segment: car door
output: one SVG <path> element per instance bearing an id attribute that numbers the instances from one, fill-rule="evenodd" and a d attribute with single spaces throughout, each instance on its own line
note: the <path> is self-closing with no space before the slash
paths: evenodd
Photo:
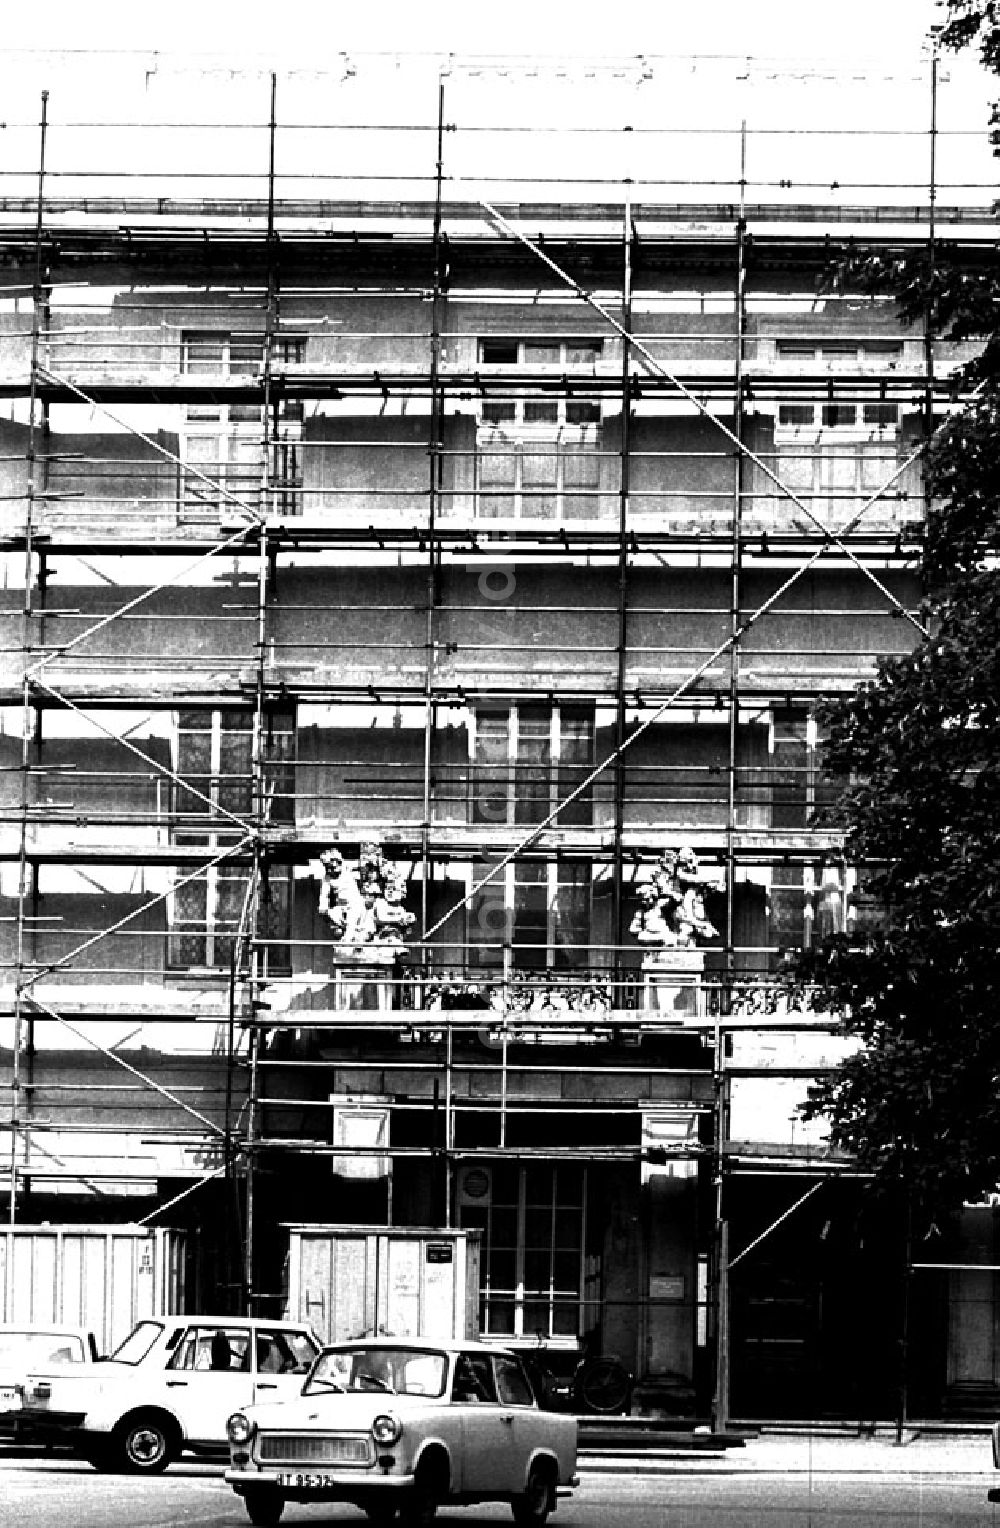
<path id="1" fill-rule="evenodd" d="M 464 1352 L 457 1357 L 453 1380 L 452 1402 L 461 1412 L 462 1457 L 461 1462 L 461 1477 L 464 1490 L 488 1494 L 511 1491 L 514 1469 L 511 1409 L 500 1405 L 496 1391 L 491 1354 L 479 1352 Z"/>
<path id="2" fill-rule="evenodd" d="M 165 1372 L 165 1402 L 177 1417 L 188 1441 L 224 1446 L 226 1441 L 226 1420 L 232 1412 L 251 1404 L 253 1396 L 253 1376 L 251 1368 L 251 1332 L 248 1326 L 212 1324 L 190 1324 L 173 1350 Z"/>
<path id="3" fill-rule="evenodd" d="M 273 1326 L 261 1325 L 254 1329 L 253 1358 L 254 1400 L 261 1402 L 285 1400 L 299 1394 L 306 1374 L 318 1350 L 314 1340 L 304 1332 Z"/>
<path id="4" fill-rule="evenodd" d="M 504 1415 L 508 1436 L 506 1455 L 511 1490 L 520 1491 L 524 1486 L 532 1448 L 537 1443 L 539 1435 L 538 1416 L 533 1390 L 520 1361 L 512 1355 L 496 1354 L 493 1360 L 498 1400 Z"/>

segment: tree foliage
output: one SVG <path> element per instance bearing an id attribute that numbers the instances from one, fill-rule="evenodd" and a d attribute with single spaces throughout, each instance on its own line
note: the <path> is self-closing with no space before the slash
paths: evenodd
<path id="1" fill-rule="evenodd" d="M 875 679 L 821 710 L 824 770 L 845 785 L 827 818 L 841 827 L 847 861 L 865 869 L 865 888 L 880 913 L 873 933 L 837 935 L 797 961 L 797 976 L 819 984 L 818 1000 L 842 1014 L 845 1029 L 863 1042 L 857 1052 L 812 1090 L 806 1113 L 828 1115 L 834 1142 L 854 1152 L 882 1186 L 905 1186 L 934 1208 L 959 1205 L 1000 1187 L 1000 262 L 996 251 L 972 260 L 955 247 L 938 247 L 933 270 L 922 257 L 893 260 L 859 250 L 847 251 L 836 279 L 857 289 L 893 293 L 906 320 L 925 323 L 944 338 L 980 341 L 980 353 L 953 378 L 954 394 L 964 402 L 935 431 L 925 456 L 930 500 L 925 535 L 921 615 L 925 631 L 909 655 L 880 661 Z M 947 0 L 948 22 L 941 39 L 951 48 L 977 44 L 986 67 L 1000 74 L 1000 4 L 995 0 Z"/>

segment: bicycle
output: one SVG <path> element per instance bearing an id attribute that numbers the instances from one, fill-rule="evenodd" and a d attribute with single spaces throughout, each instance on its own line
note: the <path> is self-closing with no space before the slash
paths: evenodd
<path id="1" fill-rule="evenodd" d="M 611 1415 L 628 1414 L 635 1380 L 633 1374 L 616 1356 L 592 1353 L 586 1344 L 579 1355 L 572 1355 L 574 1362 L 571 1372 L 558 1373 L 549 1364 L 554 1352 L 546 1347 L 540 1336 L 538 1348 L 525 1361 L 540 1405 L 545 1409 L 588 1415 Z"/>

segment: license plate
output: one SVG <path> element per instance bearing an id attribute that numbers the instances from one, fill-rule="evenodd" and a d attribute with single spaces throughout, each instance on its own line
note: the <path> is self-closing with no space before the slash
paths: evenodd
<path id="1" fill-rule="evenodd" d="M 23 1405 L 23 1398 L 19 1389 L 12 1387 L 0 1387 L 0 1412 L 9 1412 L 22 1410 Z"/>
<path id="2" fill-rule="evenodd" d="M 278 1486 L 292 1489 L 310 1491 L 328 1489 L 334 1489 L 336 1482 L 332 1475 L 314 1472 L 279 1472 L 276 1477 Z"/>

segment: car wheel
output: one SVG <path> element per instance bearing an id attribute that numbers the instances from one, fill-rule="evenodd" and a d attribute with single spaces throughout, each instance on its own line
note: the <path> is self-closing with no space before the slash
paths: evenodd
<path id="1" fill-rule="evenodd" d="M 629 1408 L 633 1383 L 631 1374 L 620 1361 L 613 1357 L 601 1357 L 586 1362 L 574 1384 L 574 1395 L 578 1410 L 585 1413 L 609 1415 L 625 1413 Z"/>
<path id="2" fill-rule="evenodd" d="M 127 1473 L 150 1474 L 163 1473 L 177 1453 L 174 1428 L 167 1419 L 154 1413 L 139 1413 L 120 1423 L 112 1437 L 112 1458 Z"/>
<path id="3" fill-rule="evenodd" d="M 439 1452 L 423 1459 L 418 1467 L 413 1491 L 400 1513 L 403 1528 L 427 1528 L 433 1523 L 439 1503 L 447 1493 L 448 1483 L 448 1463 Z"/>
<path id="4" fill-rule="evenodd" d="M 530 1468 L 524 1492 L 512 1501 L 512 1513 L 518 1528 L 538 1528 L 545 1523 L 555 1504 L 552 1471 L 541 1464 L 535 1462 Z"/>
<path id="5" fill-rule="evenodd" d="M 368 1521 L 372 1528 L 393 1528 L 398 1520 L 398 1507 L 377 1505 L 375 1506 L 366 1506 L 363 1510 Z"/>
<path id="6" fill-rule="evenodd" d="M 271 1528 L 279 1522 L 285 1506 L 284 1498 L 278 1490 L 266 1486 L 247 1489 L 244 1498 L 245 1507 L 251 1523 L 257 1528 Z"/>

